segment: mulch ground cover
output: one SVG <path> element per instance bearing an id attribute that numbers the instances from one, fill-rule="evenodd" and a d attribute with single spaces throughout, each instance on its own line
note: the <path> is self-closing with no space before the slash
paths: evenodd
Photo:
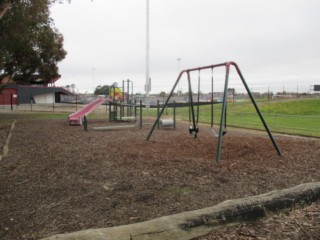
<path id="1" fill-rule="evenodd" d="M 150 129 L 150 125 L 139 128 L 124 129 L 116 131 L 93 131 L 91 127 L 108 125 L 104 120 L 89 121 L 89 131 L 84 131 L 83 127 L 69 126 L 65 120 L 21 120 L 17 121 L 10 140 L 9 153 L 0 163 L 0 239 L 38 239 L 55 234 L 75 231 L 91 228 L 100 228 L 140 222 L 163 216 L 212 206 L 225 200 L 256 195 L 279 189 L 290 187 L 303 183 L 320 181 L 320 140 L 278 135 L 276 139 L 283 153 L 282 157 L 278 156 L 266 133 L 232 129 L 223 137 L 222 160 L 219 164 L 215 162 L 218 139 L 213 137 L 209 126 L 201 125 L 198 137 L 194 138 L 188 131 L 188 124 L 178 122 L 176 129 L 156 129 L 150 140 L 145 141 Z M 242 225 L 222 230 L 213 235 L 200 238 L 202 239 L 272 239 L 270 226 L 285 226 L 289 233 L 295 232 L 289 239 L 304 239 L 300 236 L 320 236 L 315 224 L 319 224 L 319 203 L 301 212 L 295 211 L 305 222 L 295 222 L 286 218 L 294 215 L 277 216 L 280 220 L 266 219 L 270 222 L 256 222 L 251 226 L 259 226 L 256 231 L 248 225 Z M 0 125 L 0 146 L 2 146 L 9 129 L 8 125 Z M 292 227 L 297 231 L 288 230 Z"/>

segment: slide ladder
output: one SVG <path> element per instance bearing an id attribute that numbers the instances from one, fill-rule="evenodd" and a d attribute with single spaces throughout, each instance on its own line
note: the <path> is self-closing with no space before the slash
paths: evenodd
<path id="1" fill-rule="evenodd" d="M 105 102 L 107 100 L 104 98 L 100 98 L 88 104 L 76 112 L 69 115 L 68 119 L 69 125 L 82 125 L 82 121 L 84 116 L 86 116 L 90 113 L 98 106 Z"/>

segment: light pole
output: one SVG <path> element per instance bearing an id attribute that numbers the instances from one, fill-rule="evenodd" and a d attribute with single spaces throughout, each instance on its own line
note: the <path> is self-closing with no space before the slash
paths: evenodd
<path id="1" fill-rule="evenodd" d="M 92 68 L 92 74 L 93 88 L 93 96 L 95 91 L 94 82 L 94 76 L 95 68 Z"/>
<path id="2" fill-rule="evenodd" d="M 180 66 L 182 58 L 177 58 L 178 66 L 178 75 L 180 72 L 181 64 Z M 180 82 L 179 80 L 178 92 L 178 96 L 181 96 L 182 95 L 181 84 L 180 86 Z"/>
<path id="3" fill-rule="evenodd" d="M 178 64 L 178 74 L 180 72 L 180 68 L 181 66 L 180 65 L 182 58 L 177 58 Z"/>
<path id="4" fill-rule="evenodd" d="M 150 82 L 150 48 L 149 29 L 149 0 L 146 0 L 146 81 L 145 85 L 146 97 L 146 107 L 149 108 L 149 93 L 151 89 Z"/>

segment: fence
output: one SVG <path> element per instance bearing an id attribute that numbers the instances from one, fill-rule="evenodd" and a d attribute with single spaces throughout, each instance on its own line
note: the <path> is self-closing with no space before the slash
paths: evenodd
<path id="1" fill-rule="evenodd" d="M 46 112 L 51 113 L 49 112 L 60 113 L 71 113 L 75 112 L 83 107 L 86 104 L 80 103 L 47 103 L 49 104 L 41 103 L 42 104 L 36 103 L 29 103 L 27 104 L 6 105 L 4 104 L 0 105 L 0 112 L 2 110 L 16 112 L 16 111 L 33 112 Z M 107 114 L 107 110 L 105 105 L 102 105 L 97 107 L 94 111 L 94 113 L 103 114 Z"/>
<path id="2" fill-rule="evenodd" d="M 35 97 L 33 96 L 28 96 L 20 95 L 18 98 L 17 94 L 9 93 L 0 93 L 0 109 L 6 110 L 19 111 L 27 111 L 50 112 L 74 112 L 80 109 L 84 105 L 96 100 L 99 96 L 87 95 L 83 95 L 61 96 L 60 103 L 56 103 L 55 95 L 44 95 Z M 102 110 L 102 107 L 98 108 Z M 106 110 L 103 111 L 106 112 Z"/>

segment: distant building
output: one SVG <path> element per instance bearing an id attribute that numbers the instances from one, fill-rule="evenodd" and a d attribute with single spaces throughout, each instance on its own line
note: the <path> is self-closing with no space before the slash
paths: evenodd
<path id="1" fill-rule="evenodd" d="M 0 90 L 0 105 L 9 105 L 13 104 L 13 105 L 30 103 L 39 104 L 57 103 L 61 102 L 61 95 L 75 95 L 67 90 L 61 87 L 55 87 L 54 84 L 59 78 L 56 78 L 49 81 L 42 81 L 41 79 L 37 80 L 36 78 L 32 78 L 28 81 L 19 81 L 15 82 L 7 78 L 1 79 Z"/>
<path id="2" fill-rule="evenodd" d="M 278 94 L 274 95 L 272 95 L 272 99 L 291 99 L 292 97 L 292 95 Z"/>

